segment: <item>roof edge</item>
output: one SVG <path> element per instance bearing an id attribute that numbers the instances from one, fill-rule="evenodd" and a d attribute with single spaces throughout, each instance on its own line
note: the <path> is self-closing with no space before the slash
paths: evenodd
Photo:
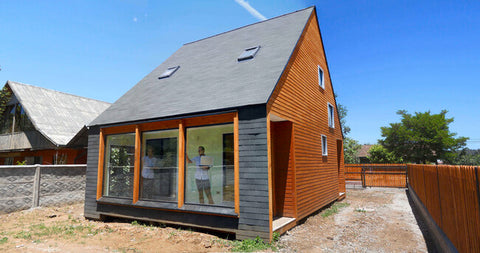
<path id="1" fill-rule="evenodd" d="M 292 57 L 299 44 L 300 41 L 305 32 L 310 19 L 313 13 L 317 14 L 316 13 L 316 7 L 314 6 L 309 7 L 302 10 L 304 10 L 309 8 L 313 8 L 312 12 L 306 21 L 303 28 L 302 27 L 302 31 L 296 42 L 284 67 L 275 84 L 275 85 L 267 99 L 265 103 L 268 105 L 271 99 L 273 94 L 277 88 L 279 84 L 281 79 L 285 73 L 286 70 L 292 59 Z"/>
<path id="2" fill-rule="evenodd" d="M 279 18 L 293 14 L 299 12 L 306 10 L 310 8 L 314 8 L 315 10 L 315 6 L 310 6 L 293 12 L 292 12 L 280 15 L 275 17 L 260 21 L 250 24 L 236 28 L 231 30 L 213 35 L 197 40 L 183 44 L 184 46 L 208 39 L 225 34 L 241 29 L 261 23 L 265 22 Z"/>
<path id="3" fill-rule="evenodd" d="M 30 86 L 35 88 L 49 91 L 59 93 L 66 95 L 72 96 L 85 99 L 99 102 L 112 105 L 112 103 L 96 99 L 86 97 L 73 94 L 56 90 L 46 88 L 33 85 L 20 82 L 17 81 L 7 80 L 7 83 L 12 83 L 22 85 Z"/>
<path id="4" fill-rule="evenodd" d="M 7 80 L 6 86 L 8 83 L 8 86 L 17 99 L 19 103 L 20 103 L 28 118 L 32 123 L 36 131 L 37 131 L 44 137 L 54 145 L 58 147 L 61 145 L 57 143 L 52 139 L 37 126 L 36 122 L 34 122 L 30 116 L 29 109 L 24 106 L 21 99 L 15 94 L 17 93 L 14 89 L 11 84 L 14 83 L 18 83 L 10 80 Z M 29 84 L 19 83 L 23 85 L 27 85 Z"/>

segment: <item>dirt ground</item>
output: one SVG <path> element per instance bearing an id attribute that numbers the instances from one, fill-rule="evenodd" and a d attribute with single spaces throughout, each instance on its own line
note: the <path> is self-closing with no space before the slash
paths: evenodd
<path id="1" fill-rule="evenodd" d="M 381 188 L 366 188 L 368 189 L 347 190 L 347 198 L 341 203 L 348 203 L 347 207 L 341 208 L 338 214 L 323 218 L 321 214 L 309 217 L 304 224 L 294 228 L 281 237 L 279 243 L 283 252 L 427 252 L 427 245 L 409 204 L 405 189 Z"/>
<path id="2" fill-rule="evenodd" d="M 193 231 L 186 228 L 178 228 L 160 225 L 153 226 L 125 220 L 109 222 L 88 221 L 83 218 L 83 203 L 61 207 L 38 208 L 4 215 L 0 215 L 0 252 L 225 252 L 231 249 L 231 241 L 210 234 Z M 364 190 L 348 190 L 346 199 L 341 202 L 350 204 L 340 209 L 339 213 L 323 218 L 322 213 L 309 217 L 305 222 L 283 235 L 278 242 L 279 250 L 283 252 L 426 252 L 427 250 L 422 234 L 411 211 L 404 189 L 371 188 Z"/>

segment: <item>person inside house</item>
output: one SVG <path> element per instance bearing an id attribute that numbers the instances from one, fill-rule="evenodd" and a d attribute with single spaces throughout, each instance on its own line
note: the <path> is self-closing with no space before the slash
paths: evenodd
<path id="1" fill-rule="evenodd" d="M 205 155 L 205 148 L 199 145 L 198 150 L 199 155 L 191 159 L 190 159 L 187 154 L 186 158 L 188 163 L 195 163 L 196 167 L 195 179 L 198 191 L 199 197 L 199 201 L 202 205 L 204 202 L 204 192 L 207 197 L 210 205 L 214 203 L 211 193 L 211 189 L 209 176 L 208 172 L 212 165 L 213 165 L 213 161 L 211 161 L 211 158 Z"/>
<path id="2" fill-rule="evenodd" d="M 154 148 L 151 146 L 147 146 L 147 153 L 143 159 L 143 166 L 142 171 L 143 185 L 142 198 L 152 199 L 155 191 L 154 182 L 155 174 L 155 170 L 158 169 L 159 160 L 158 158 L 154 156 Z"/>

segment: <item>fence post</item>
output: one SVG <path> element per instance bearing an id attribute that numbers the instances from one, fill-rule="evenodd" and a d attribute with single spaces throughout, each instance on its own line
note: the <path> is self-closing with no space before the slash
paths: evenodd
<path id="1" fill-rule="evenodd" d="M 365 177 L 365 168 L 366 167 L 362 166 L 361 173 L 362 187 L 365 188 L 366 188 Z"/>
<path id="2" fill-rule="evenodd" d="M 480 214 L 480 193 L 479 182 L 478 171 L 478 167 L 475 167 L 475 172 L 476 184 L 477 200 L 479 207 L 479 216 Z"/>
<path id="3" fill-rule="evenodd" d="M 440 218 L 440 223 L 442 223 L 438 226 L 443 229 L 443 219 L 442 206 L 442 202 L 440 188 L 439 180 L 438 165 L 436 165 L 437 181 L 437 186 L 439 201 Z"/>
<path id="4" fill-rule="evenodd" d="M 406 178 L 405 183 L 405 188 L 408 188 L 408 167 L 406 163 L 405 165 L 405 180 Z"/>
<path id="5" fill-rule="evenodd" d="M 41 167 L 38 165 L 37 165 L 35 173 L 34 183 L 33 188 L 33 200 L 32 207 L 37 207 L 39 206 L 40 188 L 40 183 Z"/>

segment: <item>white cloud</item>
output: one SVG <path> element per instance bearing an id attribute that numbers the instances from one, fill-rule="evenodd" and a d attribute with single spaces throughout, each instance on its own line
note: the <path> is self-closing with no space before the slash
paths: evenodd
<path id="1" fill-rule="evenodd" d="M 137 22 L 138 21 L 137 17 L 134 17 L 133 20 L 133 22 Z"/>
<path id="2" fill-rule="evenodd" d="M 268 19 L 252 7 L 249 3 L 244 0 L 235 0 L 235 2 L 236 2 L 248 11 L 251 15 L 260 20 L 265 20 Z"/>

